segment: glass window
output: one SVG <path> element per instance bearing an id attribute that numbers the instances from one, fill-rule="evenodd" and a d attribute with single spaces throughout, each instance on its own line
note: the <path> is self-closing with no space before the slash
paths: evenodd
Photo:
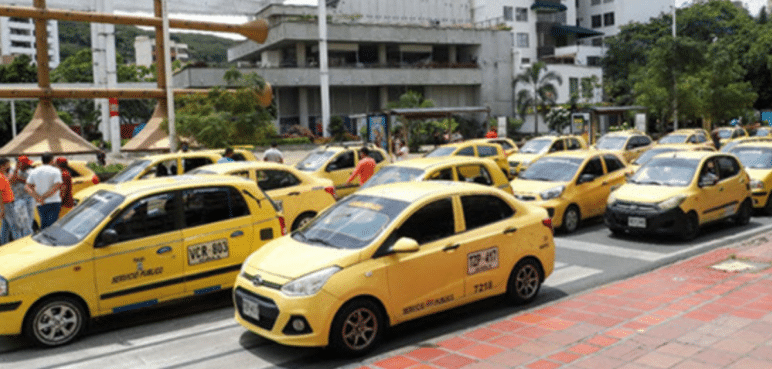
<path id="1" fill-rule="evenodd" d="M 503 17 L 505 21 L 512 21 L 513 19 L 513 7 L 511 6 L 504 6 L 503 9 Z"/>
<path id="2" fill-rule="evenodd" d="M 521 22 L 527 22 L 528 20 L 528 9 L 526 8 L 519 7 L 515 8 L 515 20 Z"/>
<path id="3" fill-rule="evenodd" d="M 772 149 L 769 148 L 759 147 L 739 146 L 730 150 L 730 152 L 738 157 L 741 162 L 746 168 L 761 169 L 768 169 L 772 168 Z"/>
<path id="4" fill-rule="evenodd" d="M 501 146 L 504 150 L 508 150 L 513 148 L 513 147 L 508 141 L 502 140 L 494 140 L 496 141 L 492 141 Z"/>
<path id="5" fill-rule="evenodd" d="M 183 173 L 186 173 L 196 168 L 213 163 L 210 158 L 184 158 L 182 160 L 184 169 Z"/>
<path id="6" fill-rule="evenodd" d="M 381 169 L 372 176 L 365 184 L 360 187 L 360 190 L 374 186 L 392 183 L 420 180 L 424 173 L 424 170 L 413 168 L 389 165 Z"/>
<path id="7" fill-rule="evenodd" d="M 574 176 L 582 162 L 582 159 L 577 158 L 549 157 L 545 157 L 536 161 L 523 172 L 519 175 L 519 179 L 526 180 L 561 182 L 570 181 Z"/>
<path id="8" fill-rule="evenodd" d="M 439 147 L 426 154 L 425 157 L 439 157 L 448 156 L 452 154 L 455 149 L 454 147 L 447 146 L 445 147 Z"/>
<path id="9" fill-rule="evenodd" d="M 263 191 L 266 191 L 294 186 L 299 184 L 300 180 L 291 173 L 281 170 L 259 170 L 256 172 L 257 184 Z"/>
<path id="10" fill-rule="evenodd" d="M 552 142 L 552 139 L 547 138 L 543 139 L 533 139 L 526 142 L 520 150 L 520 153 L 541 153 L 547 150 L 550 146 Z"/>
<path id="11" fill-rule="evenodd" d="M 601 0 L 591 0 L 591 5 L 599 5 L 601 2 Z"/>
<path id="12" fill-rule="evenodd" d="M 591 19 L 592 28 L 600 28 L 602 25 L 602 20 L 601 15 L 593 15 L 592 14 Z M 601 41 L 599 42 L 602 43 L 602 39 L 597 39 Z M 596 45 L 599 46 L 601 45 Z"/>
<path id="13" fill-rule="evenodd" d="M 477 195 L 473 196 L 463 196 L 461 199 L 464 217 L 466 225 L 466 230 L 470 230 L 485 226 L 508 218 L 514 214 L 514 210 L 503 200 L 495 196 L 489 195 Z"/>
<path id="14" fill-rule="evenodd" d="M 498 155 L 498 152 L 495 146 L 482 145 L 478 145 L 477 148 L 478 152 L 478 156 L 483 157 L 489 157 Z"/>
<path id="15" fill-rule="evenodd" d="M 739 171 L 739 165 L 735 158 L 727 156 L 721 156 L 717 160 L 719 171 L 720 178 L 723 179 L 735 176 Z"/>
<path id="16" fill-rule="evenodd" d="M 696 137 L 696 142 L 699 143 L 703 143 L 707 141 L 707 139 L 705 135 L 703 134 L 697 134 Z"/>
<path id="17" fill-rule="evenodd" d="M 567 139 L 567 146 L 568 144 L 567 150 L 577 150 L 581 149 L 581 145 L 578 139 L 574 138 L 571 138 Z"/>
<path id="18" fill-rule="evenodd" d="M 379 163 L 384 160 L 384 158 L 382 154 L 378 151 L 374 150 L 371 150 L 369 154 L 370 157 L 373 158 L 376 163 Z M 361 159 L 362 156 L 361 151 L 359 154 Z"/>
<path id="19" fill-rule="evenodd" d="M 493 183 L 492 179 L 490 174 L 484 166 L 480 165 L 462 165 L 457 168 L 457 173 L 459 181 L 471 182 L 486 185 L 492 185 Z"/>
<path id="20" fill-rule="evenodd" d="M 41 244 L 51 246 L 68 245 L 73 245 L 82 240 L 86 237 L 123 202 L 124 198 L 123 196 L 103 190 L 101 190 L 83 200 L 77 207 L 65 215 L 51 226 L 32 236 L 34 240 Z"/>
<path id="21" fill-rule="evenodd" d="M 602 165 L 600 157 L 597 157 L 590 159 L 586 165 L 580 175 L 590 174 L 596 177 L 602 176 L 604 174 Z"/>
<path id="22" fill-rule="evenodd" d="M 126 207 L 120 215 L 106 228 L 112 228 L 117 232 L 119 242 L 122 242 L 157 235 L 175 230 L 175 218 L 177 218 L 177 207 L 174 197 L 174 193 L 162 193 L 164 194 L 153 195 L 139 200 Z"/>
<path id="23" fill-rule="evenodd" d="M 552 145 L 549 151 L 552 152 L 562 151 L 565 150 L 565 145 L 562 139 L 557 139 Z"/>
<path id="24" fill-rule="evenodd" d="M 517 33 L 517 35 L 516 39 L 517 45 L 516 46 L 520 48 L 525 48 L 529 47 L 529 37 L 528 33 Z"/>
<path id="25" fill-rule="evenodd" d="M 612 12 L 607 13 L 603 14 L 604 24 L 604 26 L 613 26 L 615 22 L 614 21 L 614 13 Z"/>
<path id="26" fill-rule="evenodd" d="M 248 209 L 245 201 L 240 193 L 236 190 L 231 188 L 217 187 L 210 187 L 206 188 L 201 188 L 185 190 L 182 195 L 185 224 L 186 227 L 193 227 L 216 222 L 242 216 L 248 214 Z"/>
<path id="27" fill-rule="evenodd" d="M 315 151 L 310 153 L 302 160 L 296 165 L 296 169 L 307 171 L 315 171 L 321 167 L 328 159 L 332 157 L 335 153 L 334 151 Z"/>
<path id="28" fill-rule="evenodd" d="M 465 147 L 459 150 L 455 155 L 460 156 L 475 156 L 473 146 L 467 146 L 469 147 Z"/>
<path id="29" fill-rule="evenodd" d="M 606 164 L 607 172 L 609 172 L 610 173 L 624 168 L 625 166 L 616 156 L 608 154 L 607 154 L 603 156 L 603 157 Z"/>
<path id="30" fill-rule="evenodd" d="M 351 150 L 347 150 L 336 157 L 326 166 L 326 171 L 331 171 L 352 168 L 354 167 L 354 152 Z"/>
<path id="31" fill-rule="evenodd" d="M 664 157 L 654 157 L 641 167 L 628 181 L 629 183 L 649 185 L 674 186 L 688 186 L 691 182 L 695 172 L 699 164 L 699 160 L 680 158 L 666 156 Z"/>
<path id="32" fill-rule="evenodd" d="M 439 171 L 433 173 L 426 179 L 429 180 L 453 180 L 452 169 L 450 168 L 446 168 Z"/>
<path id="33" fill-rule="evenodd" d="M 597 148 L 603 150 L 621 150 L 624 148 L 628 138 L 623 136 L 602 136 L 598 141 L 596 145 Z"/>
<path id="34" fill-rule="evenodd" d="M 177 175 L 177 160 L 175 159 L 164 161 L 159 163 L 146 173 L 139 178 L 143 179 L 168 176 Z"/>
<path id="35" fill-rule="evenodd" d="M 411 215 L 395 232 L 394 241 L 402 237 L 408 237 L 416 240 L 420 245 L 451 236 L 455 233 L 455 224 L 453 214 L 452 202 L 450 198 L 446 198 L 432 202 L 424 206 Z"/>

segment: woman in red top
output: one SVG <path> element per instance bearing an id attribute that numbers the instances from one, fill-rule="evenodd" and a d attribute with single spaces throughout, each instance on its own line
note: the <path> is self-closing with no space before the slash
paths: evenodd
<path id="1" fill-rule="evenodd" d="M 70 210 L 74 205 L 72 190 L 72 182 L 71 175 L 68 169 L 67 159 L 63 157 L 58 157 L 56 160 L 56 164 L 60 169 L 62 173 L 62 178 L 63 182 L 62 186 L 60 190 L 61 200 L 62 212 L 60 216 L 64 214 Z"/>

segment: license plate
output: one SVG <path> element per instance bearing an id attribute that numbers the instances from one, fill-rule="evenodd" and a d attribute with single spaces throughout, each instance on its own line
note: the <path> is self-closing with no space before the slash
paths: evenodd
<path id="1" fill-rule="evenodd" d="M 646 228 L 646 219 L 641 217 L 628 217 L 628 225 L 629 227 L 642 228 Z"/>
<path id="2" fill-rule="evenodd" d="M 468 275 L 471 275 L 498 268 L 499 264 L 498 251 L 497 247 L 490 248 L 468 254 Z"/>
<path id="3" fill-rule="evenodd" d="M 255 301 L 246 298 L 242 298 L 242 312 L 245 317 L 248 317 L 258 321 L 260 319 L 259 314 L 259 304 Z"/>
<path id="4" fill-rule="evenodd" d="M 216 240 L 208 242 L 189 246 L 187 250 L 188 252 L 188 261 L 189 265 L 195 265 L 227 258 L 229 257 L 229 249 L 227 239 Z"/>

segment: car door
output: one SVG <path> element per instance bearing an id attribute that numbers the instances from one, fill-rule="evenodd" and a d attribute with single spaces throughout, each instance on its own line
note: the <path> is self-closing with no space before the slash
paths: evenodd
<path id="1" fill-rule="evenodd" d="M 325 170 L 328 178 L 332 180 L 335 186 L 335 190 L 339 197 L 344 197 L 353 192 L 359 187 L 358 182 L 353 182 L 350 184 L 346 184 L 346 182 L 353 172 L 356 163 L 354 151 L 350 149 L 347 149 L 340 152 L 332 158 L 332 160 L 326 165 Z"/>
<path id="2" fill-rule="evenodd" d="M 733 215 L 739 210 L 739 205 L 744 201 L 748 192 L 745 174 L 740 169 L 740 164 L 735 157 L 727 156 L 720 156 L 716 159 L 719 175 L 719 191 L 723 193 L 725 207 L 723 216 L 726 217 Z"/>
<path id="3" fill-rule="evenodd" d="M 457 173 L 457 177 L 459 181 L 475 183 L 484 185 L 489 186 L 493 185 L 493 180 L 491 175 L 487 169 L 481 164 L 461 164 L 456 167 Z"/>
<path id="4" fill-rule="evenodd" d="M 603 158 L 606 170 L 606 173 L 603 177 L 603 181 L 609 186 L 609 193 L 607 196 L 626 182 L 625 164 L 616 156 L 612 154 L 604 154 Z"/>
<path id="5" fill-rule="evenodd" d="M 303 188 L 301 181 L 294 175 L 286 170 L 273 169 L 267 170 L 257 170 L 255 171 L 258 186 L 273 200 L 282 211 L 287 225 L 291 228 L 297 216 L 305 210 L 310 205 L 304 205 L 303 195 L 308 193 L 309 188 Z"/>
<path id="6" fill-rule="evenodd" d="M 215 162 L 209 157 L 187 157 L 185 158 L 181 158 L 182 166 L 181 165 L 182 171 L 180 174 L 183 174 L 202 166 L 212 164 Z"/>
<path id="7" fill-rule="evenodd" d="M 510 259 L 514 256 L 510 249 L 517 247 L 516 233 L 519 226 L 513 217 L 515 212 L 507 203 L 497 196 L 488 194 L 484 195 L 470 195 L 462 196 L 460 200 L 464 223 L 464 236 L 459 252 L 464 255 L 466 262 L 465 294 L 473 299 L 478 299 L 505 291 L 510 269 L 504 266 L 513 265 L 511 260 L 501 261 L 503 253 Z"/>
<path id="8" fill-rule="evenodd" d="M 147 196 L 128 205 L 102 230 L 96 240 L 94 252 L 95 277 L 99 298 L 99 307 L 101 311 L 120 312 L 151 305 L 182 294 L 184 290 L 182 280 L 184 257 L 178 212 L 178 200 L 176 192 L 167 192 Z M 101 244 L 106 230 L 114 230 L 117 234 L 117 241 L 110 244 Z"/>
<path id="9" fill-rule="evenodd" d="M 550 153 L 555 152 L 564 151 L 565 149 L 565 144 L 563 140 L 563 139 L 558 138 L 560 139 L 555 140 L 550 147 L 549 151 Z"/>
<path id="10" fill-rule="evenodd" d="M 391 310 L 395 311 L 405 319 L 427 314 L 440 309 L 445 304 L 464 297 L 464 282 L 466 271 L 465 256 L 459 249 L 463 237 L 457 233 L 458 229 L 452 198 L 448 197 L 428 202 L 412 213 L 388 238 L 387 242 L 394 242 L 403 237 L 415 239 L 419 245 L 419 250 L 411 253 L 399 253 L 385 256 L 391 258 L 387 271 Z"/>
<path id="11" fill-rule="evenodd" d="M 695 203 L 699 213 L 700 224 L 722 218 L 724 215 L 726 203 L 724 196 L 724 188 L 719 181 L 720 178 L 715 158 L 709 158 L 702 163 L 699 174 L 698 183 L 700 190 L 699 197 Z"/>
<path id="12" fill-rule="evenodd" d="M 585 162 L 585 164 L 576 180 L 576 192 L 579 196 L 574 200 L 579 204 L 582 219 L 599 215 L 603 213 L 605 209 L 605 204 L 610 192 L 610 185 L 604 182 L 602 178 L 605 173 L 600 156 L 594 156 Z M 592 176 L 592 180 L 587 180 L 586 182 L 582 182 L 585 175 Z"/>
<path id="13" fill-rule="evenodd" d="M 197 294 L 229 287 L 233 284 L 243 262 L 253 249 L 254 233 L 249 208 L 242 194 L 234 188 L 227 186 L 188 188 L 181 192 L 184 227 L 182 233 L 185 256 L 185 291 Z"/>

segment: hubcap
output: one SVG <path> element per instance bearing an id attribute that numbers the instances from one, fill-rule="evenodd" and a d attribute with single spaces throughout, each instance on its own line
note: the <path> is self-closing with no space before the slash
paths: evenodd
<path id="1" fill-rule="evenodd" d="M 345 344 L 352 350 L 360 350 L 370 345 L 375 338 L 378 328 L 378 323 L 375 315 L 371 310 L 364 308 L 360 308 L 349 314 L 343 325 L 343 335 Z"/>
<path id="2" fill-rule="evenodd" d="M 539 283 L 539 274 L 535 267 L 531 264 L 527 264 L 521 267 L 516 276 L 516 283 L 515 287 L 517 292 L 522 298 L 527 299 L 531 297 L 536 293 Z"/>
<path id="3" fill-rule="evenodd" d="M 303 217 L 298 223 L 298 229 L 302 228 L 306 225 L 311 221 L 312 217 Z"/>
<path id="4" fill-rule="evenodd" d="M 74 307 L 67 304 L 54 304 L 45 308 L 37 317 L 34 328 L 37 336 L 42 340 L 51 343 L 55 343 L 68 340 L 77 332 L 81 324 L 79 314 Z"/>
<path id="5" fill-rule="evenodd" d="M 579 217 L 576 211 L 572 209 L 569 209 L 565 217 L 565 228 L 570 231 L 572 231 L 576 229 L 578 224 L 578 219 Z"/>

